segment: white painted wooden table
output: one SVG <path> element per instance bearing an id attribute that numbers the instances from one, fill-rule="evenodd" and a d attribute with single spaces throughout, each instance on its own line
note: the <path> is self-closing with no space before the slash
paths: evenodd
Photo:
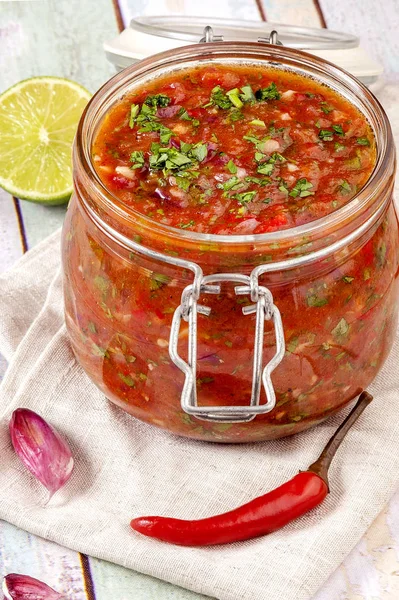
<path id="1" fill-rule="evenodd" d="M 0 1 L 0 92 L 21 79 L 37 75 L 58 75 L 74 79 L 94 91 L 113 73 L 102 52 L 102 40 L 112 38 L 132 16 L 143 14 L 186 14 L 272 21 L 344 30 L 359 35 L 363 44 L 385 67 L 387 78 L 394 82 L 399 80 L 399 0 L 384 0 L 383 4 L 368 0 L 280 0 L 118 0 L 67 0 Z M 154 579 L 96 559 L 92 559 L 33 536 L 6 523 L 0 523 L 0 573 L 21 572 L 40 578 L 75 600 L 146 600 L 164 598 L 179 600 L 192 600 L 203 597 Z M 399 491 L 342 565 L 318 593 L 314 600 L 399 600 Z M 10 267 L 26 251 L 61 225 L 66 210 L 61 207 L 44 207 L 16 200 L 0 190 L 0 272 Z M 0 357 L 0 378 L 6 367 L 5 361 Z"/>

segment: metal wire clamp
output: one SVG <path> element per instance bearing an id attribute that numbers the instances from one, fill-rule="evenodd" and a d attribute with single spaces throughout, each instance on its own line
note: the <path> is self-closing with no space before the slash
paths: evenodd
<path id="1" fill-rule="evenodd" d="M 199 287 L 200 293 L 221 294 L 221 282 L 230 282 L 244 284 L 235 287 L 236 296 L 249 294 L 258 298 L 255 304 L 242 308 L 244 316 L 256 313 L 252 389 L 250 404 L 241 406 L 198 406 L 197 397 L 196 365 L 197 361 L 197 319 L 198 313 L 209 316 L 211 308 L 198 304 L 199 296 L 195 294 L 193 284 L 186 287 L 183 291 L 180 305 L 175 311 L 172 322 L 169 344 L 169 353 L 172 360 L 185 376 L 185 380 L 181 396 L 181 406 L 185 412 L 199 419 L 226 423 L 231 422 L 248 422 L 254 419 L 256 415 L 268 413 L 275 407 L 276 399 L 271 378 L 271 374 L 284 357 L 285 345 L 283 327 L 280 312 L 274 304 L 271 292 L 265 287 L 257 285 L 254 291 L 254 279 L 242 274 L 221 273 L 203 277 Z M 271 320 L 274 325 L 276 348 L 275 354 L 262 370 L 264 325 L 265 320 Z M 178 354 L 178 342 L 181 323 L 183 319 L 188 322 L 188 360 L 187 362 Z M 263 383 L 267 402 L 260 404 L 261 380 Z"/>

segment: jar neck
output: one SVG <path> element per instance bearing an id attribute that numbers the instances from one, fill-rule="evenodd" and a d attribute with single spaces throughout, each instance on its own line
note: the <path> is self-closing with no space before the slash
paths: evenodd
<path id="1" fill-rule="evenodd" d="M 88 218 L 117 243 L 131 247 L 139 240 L 139 245 L 167 256 L 177 256 L 187 261 L 197 260 L 207 272 L 216 264 L 225 264 L 229 268 L 250 268 L 259 264 L 279 264 L 278 268 L 292 268 L 294 260 L 300 265 L 306 256 L 306 262 L 319 260 L 372 233 L 391 199 L 394 180 L 395 156 L 391 130 L 385 113 L 370 91 L 349 74 L 317 57 L 296 50 L 254 43 L 236 42 L 197 45 L 166 52 L 142 61 L 117 75 L 104 85 L 92 99 L 82 116 L 74 146 L 74 183 L 77 197 Z M 168 71 L 194 66 L 199 63 L 267 63 L 315 78 L 344 96 L 358 108 L 369 122 L 375 135 L 377 155 L 375 168 L 367 183 L 351 201 L 326 217 L 295 228 L 264 234 L 240 236 L 226 236 L 185 231 L 162 225 L 126 206 L 106 188 L 97 175 L 91 157 L 92 143 L 103 117 L 121 97 L 146 81 Z"/>

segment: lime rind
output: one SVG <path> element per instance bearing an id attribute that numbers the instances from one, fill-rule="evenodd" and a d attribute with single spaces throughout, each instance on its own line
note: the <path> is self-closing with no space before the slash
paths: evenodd
<path id="1" fill-rule="evenodd" d="M 0 160 L 0 186 L 14 196 L 35 202 L 50 204 L 61 204 L 67 201 L 72 192 L 71 148 L 80 116 L 91 95 L 84 87 L 69 80 L 57 77 L 36 77 L 21 81 L 4 92 L 0 97 L 0 127 L 1 137 Z"/>

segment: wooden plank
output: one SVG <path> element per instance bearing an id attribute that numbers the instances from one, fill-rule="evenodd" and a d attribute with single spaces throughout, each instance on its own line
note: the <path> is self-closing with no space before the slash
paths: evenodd
<path id="1" fill-rule="evenodd" d="M 127 600 L 134 597 L 135 600 L 158 600 L 162 598 L 177 600 L 192 600 L 209 599 L 209 596 L 200 595 L 149 576 L 126 569 L 120 566 L 111 564 L 97 559 L 91 558 L 90 563 L 91 570 L 95 583 L 96 596 L 97 600 Z"/>
<path id="2" fill-rule="evenodd" d="M 399 81 L 399 38 L 398 34 L 399 26 L 399 9 L 397 0 L 385 0 L 382 4 L 369 1 L 363 3 L 356 0 L 319 0 L 328 28 L 352 33 L 360 37 L 362 46 L 367 49 L 374 58 L 384 65 L 387 78 L 393 81 Z"/>
<path id="3" fill-rule="evenodd" d="M 259 20 L 260 16 L 255 0 L 201 0 L 200 2 L 197 0 L 119 0 L 124 23 L 128 24 L 131 18 L 144 15 L 173 15 L 177 14 L 215 17 L 222 18 L 230 18 L 252 20 Z"/>
<path id="4" fill-rule="evenodd" d="M 117 29 L 111 0 L 97 0 L 94 11 L 92 3 L 79 0 L 57 3 L 56 9 L 53 2 L 12 2 L 1 3 L 0 22 L 0 92 L 22 79 L 38 75 L 55 75 L 76 80 L 93 92 L 114 73 L 112 66 L 107 62 L 102 47 L 102 42 L 116 35 Z M 58 207 L 45 207 L 22 201 L 20 205 L 28 243 L 30 247 L 48 235 L 61 225 L 66 209 Z"/>
<path id="5" fill-rule="evenodd" d="M 0 189 L 0 273 L 8 269 L 22 254 L 23 250 L 19 230 L 17 217 L 12 197 L 4 191 Z"/>
<path id="6" fill-rule="evenodd" d="M 267 19 L 268 22 L 283 23 L 300 26 L 317 27 L 321 27 L 321 22 L 314 0 L 260 0 L 263 4 Z"/>
<path id="7" fill-rule="evenodd" d="M 55 589 L 73 600 L 87 600 L 79 556 L 76 552 L 61 547 L 53 543 L 31 535 L 3 521 L 0 528 L 0 577 L 8 573 L 15 572 L 29 575 L 44 581 Z"/>

